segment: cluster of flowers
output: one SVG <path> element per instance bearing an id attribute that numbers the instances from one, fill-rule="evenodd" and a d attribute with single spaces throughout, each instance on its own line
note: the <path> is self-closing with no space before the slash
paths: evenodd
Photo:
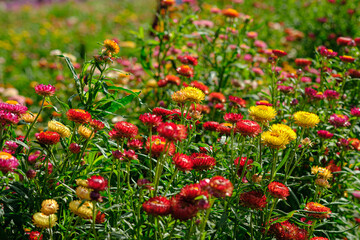
<path id="1" fill-rule="evenodd" d="M 144 211 L 153 216 L 165 216 L 170 214 L 174 219 L 178 219 L 184 221 L 194 218 L 197 214 L 199 210 L 204 210 L 211 207 L 211 198 L 223 198 L 232 196 L 233 186 L 231 182 L 221 176 L 216 176 L 210 179 L 204 179 L 197 183 L 184 186 L 179 193 L 170 199 L 162 196 L 158 196 L 151 198 L 143 203 L 143 207 Z"/>
<path id="2" fill-rule="evenodd" d="M 11 100 L 10 100 L 6 102 L 0 102 L 0 128 L 4 128 L 6 125 L 17 124 L 21 118 L 21 115 L 25 114 L 27 111 L 27 107 L 22 105 L 15 101 Z"/>
<path id="3" fill-rule="evenodd" d="M 58 203 L 55 200 L 51 199 L 47 199 L 49 200 L 44 200 L 41 205 L 42 206 L 40 212 L 35 213 L 33 216 L 33 221 L 34 225 L 40 228 L 52 228 L 56 223 L 58 218 L 57 217 L 55 213 L 58 211 L 59 207 Z"/>

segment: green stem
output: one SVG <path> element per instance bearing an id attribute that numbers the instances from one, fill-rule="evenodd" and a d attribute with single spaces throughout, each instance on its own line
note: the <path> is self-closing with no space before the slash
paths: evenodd
<path id="1" fill-rule="evenodd" d="M 95 239 L 97 239 L 96 231 L 95 227 L 96 217 L 96 201 L 93 201 L 93 207 L 92 222 L 92 228 Z"/>
<path id="2" fill-rule="evenodd" d="M 264 239 L 265 239 L 268 231 L 270 227 L 269 220 L 270 222 L 271 215 L 278 201 L 278 199 L 276 198 L 272 200 L 274 201 L 273 202 L 270 210 L 266 218 L 266 219 L 265 223 L 264 223 L 266 227 L 264 235 Z"/>
<path id="3" fill-rule="evenodd" d="M 203 218 L 201 223 L 200 230 L 200 239 L 203 240 L 205 239 L 206 235 L 207 232 L 205 230 L 206 224 L 210 214 L 211 210 L 211 208 L 215 200 L 216 199 L 210 199 L 210 205 L 208 209 L 207 208 L 206 213 Z"/>

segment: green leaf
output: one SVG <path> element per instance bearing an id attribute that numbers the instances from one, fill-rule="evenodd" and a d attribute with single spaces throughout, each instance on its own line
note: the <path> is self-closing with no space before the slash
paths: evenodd
<path id="1" fill-rule="evenodd" d="M 125 107 L 128 104 L 136 97 L 141 93 L 139 92 L 127 96 L 120 99 L 111 101 L 105 104 L 98 108 L 104 110 L 105 110 L 108 112 L 114 113 L 115 112 L 121 108 Z"/>
<path id="2" fill-rule="evenodd" d="M 81 90 L 81 86 L 80 81 L 75 71 L 75 69 L 69 58 L 63 55 L 59 55 L 57 56 L 65 58 L 66 63 L 72 74 L 75 81 L 75 84 L 78 92 L 80 95 Z"/>

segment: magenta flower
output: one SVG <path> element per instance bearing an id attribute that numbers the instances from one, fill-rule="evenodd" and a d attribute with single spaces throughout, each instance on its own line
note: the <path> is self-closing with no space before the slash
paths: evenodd
<path id="1" fill-rule="evenodd" d="M 0 103 L 0 111 L 2 110 L 7 112 L 16 114 L 18 115 L 23 114 L 27 111 L 27 107 L 19 104 Z"/>
<path id="2" fill-rule="evenodd" d="M 330 90 L 325 90 L 324 93 L 325 97 L 330 100 L 333 99 L 339 99 L 340 94 L 336 91 L 334 90 L 332 90 L 328 89 Z"/>
<path id="3" fill-rule="evenodd" d="M 351 125 L 349 121 L 348 123 L 349 118 L 345 115 L 337 114 L 332 114 L 329 119 L 329 123 L 335 127 L 335 128 L 340 127 L 346 127 Z"/>
<path id="4" fill-rule="evenodd" d="M 43 96 L 53 96 L 55 93 L 55 87 L 50 84 L 48 85 L 40 84 L 36 86 L 35 87 L 35 91 L 38 95 Z"/>
<path id="5" fill-rule="evenodd" d="M 19 163 L 17 159 L 10 154 L 5 152 L 0 152 L 0 171 L 4 174 L 8 173 L 9 172 L 13 172 L 19 165 Z"/>
<path id="6" fill-rule="evenodd" d="M 334 134 L 331 133 L 325 130 L 320 130 L 318 131 L 317 132 L 318 136 L 321 138 L 328 139 L 332 138 Z"/>
<path id="7" fill-rule="evenodd" d="M 17 124 L 19 121 L 19 116 L 13 113 L 2 110 L 0 110 L 0 125 L 6 125 Z"/>
<path id="8" fill-rule="evenodd" d="M 350 113 L 351 115 L 356 117 L 360 117 L 360 108 L 355 107 L 351 109 Z"/>

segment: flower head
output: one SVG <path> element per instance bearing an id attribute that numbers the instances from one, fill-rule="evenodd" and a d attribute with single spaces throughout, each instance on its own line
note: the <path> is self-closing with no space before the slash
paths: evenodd
<path id="1" fill-rule="evenodd" d="M 231 8 L 227 8 L 227 9 L 222 10 L 222 14 L 227 17 L 231 18 L 235 18 L 239 17 L 239 15 L 238 11 L 235 11 L 237 10 Z"/>
<path id="2" fill-rule="evenodd" d="M 181 75 L 189 78 L 194 76 L 194 70 L 188 65 L 183 65 L 181 66 L 176 69 L 177 73 L 179 73 Z"/>
<path id="3" fill-rule="evenodd" d="M 57 217 L 55 214 L 46 215 L 46 214 L 40 212 L 33 214 L 33 221 L 34 225 L 40 228 L 51 228 L 56 225 Z"/>
<path id="4" fill-rule="evenodd" d="M 57 144 L 60 140 L 60 134 L 56 132 L 48 131 L 44 132 L 36 133 L 35 136 L 38 142 L 40 142 L 42 144 L 48 145 L 52 145 Z"/>
<path id="5" fill-rule="evenodd" d="M 163 153 L 165 152 L 165 145 L 166 141 L 165 138 L 162 137 L 157 135 L 153 135 L 151 138 L 151 142 L 149 138 L 146 143 L 146 149 L 149 153 L 150 149 L 150 142 L 151 144 L 151 155 L 154 157 L 158 157 Z M 175 146 L 172 142 L 167 145 L 166 150 L 166 151 L 170 157 L 171 156 L 175 153 Z"/>
<path id="6" fill-rule="evenodd" d="M 288 187 L 287 188 L 284 184 L 277 182 L 271 182 L 268 186 L 268 190 L 271 196 L 275 197 L 273 198 L 285 199 L 290 195 Z"/>
<path id="7" fill-rule="evenodd" d="M 217 122 L 211 121 L 207 121 L 209 122 L 205 122 L 203 125 L 203 128 L 206 130 L 212 131 L 216 131 L 217 128 L 220 124 Z"/>
<path id="8" fill-rule="evenodd" d="M 318 131 L 317 132 L 318 136 L 321 138 L 325 139 L 329 139 L 333 137 L 335 135 L 331 133 L 328 131 L 324 130 L 320 130 Z"/>
<path id="9" fill-rule="evenodd" d="M 311 173 L 318 176 L 318 178 L 322 178 L 327 180 L 331 178 L 332 178 L 332 174 L 331 171 L 326 168 L 321 167 L 317 166 L 313 166 L 311 169 Z"/>
<path id="10" fill-rule="evenodd" d="M 102 176 L 98 176 L 94 175 L 87 179 L 88 185 L 88 187 L 96 191 L 105 191 L 103 190 L 107 189 L 108 181 L 103 178 Z"/>
<path id="11" fill-rule="evenodd" d="M 292 141 L 296 139 L 296 135 L 295 131 L 290 128 L 289 126 L 282 124 L 275 124 L 271 126 L 271 132 L 277 133 L 281 133 L 282 135 L 286 135 L 289 141 Z"/>
<path id="12" fill-rule="evenodd" d="M 147 113 L 141 114 L 139 118 L 142 123 L 149 127 L 154 127 L 159 125 L 162 121 L 162 117 L 155 114 Z"/>
<path id="13" fill-rule="evenodd" d="M 180 170 L 181 171 L 189 171 L 193 169 L 193 162 L 191 157 L 186 155 L 186 154 L 176 153 L 172 159 L 174 164 L 175 164 L 176 168 Z"/>
<path id="14" fill-rule="evenodd" d="M 246 207 L 248 207 L 257 210 L 261 210 L 266 206 L 267 202 L 266 203 L 267 198 L 266 197 L 261 191 L 253 190 L 251 191 L 242 193 L 240 196 L 240 204 Z"/>
<path id="15" fill-rule="evenodd" d="M 241 120 L 236 123 L 236 129 L 241 135 L 246 136 L 254 137 L 258 135 L 261 131 L 261 127 L 260 126 L 257 122 L 249 120 Z"/>
<path id="16" fill-rule="evenodd" d="M 193 169 L 198 170 L 207 170 L 213 168 L 216 164 L 216 159 L 203 153 L 192 153 L 191 156 L 193 164 Z"/>
<path id="17" fill-rule="evenodd" d="M 306 212 L 307 215 L 312 217 L 320 219 L 329 218 L 331 213 L 331 212 L 330 208 L 326 207 L 319 203 L 311 202 L 310 202 L 306 204 L 305 209 L 305 210 L 310 212 Z"/>
<path id="18" fill-rule="evenodd" d="M 348 122 L 349 118 L 345 115 L 339 114 L 332 114 L 329 119 L 329 123 L 335 127 L 335 128 L 342 127 L 346 127 L 351 125 L 349 121 Z"/>
<path id="19" fill-rule="evenodd" d="M 265 145 L 274 149 L 284 149 L 285 147 L 289 142 L 289 140 L 288 135 L 283 132 L 279 132 L 267 131 L 261 134 L 261 140 Z"/>
<path id="20" fill-rule="evenodd" d="M 165 216 L 169 214 L 170 214 L 171 208 L 170 200 L 169 200 L 165 197 L 160 196 L 156 196 L 156 197 L 151 198 L 143 203 L 142 208 L 143 206 L 144 211 L 151 215 L 156 216 Z"/>
<path id="21" fill-rule="evenodd" d="M 270 121 L 275 118 L 275 117 L 277 114 L 274 108 L 270 106 L 260 105 L 256 105 L 258 106 L 254 106 L 250 107 L 249 112 L 250 116 L 256 121 L 261 123 Z"/>
<path id="22" fill-rule="evenodd" d="M 79 109 L 69 109 L 66 114 L 68 119 L 69 120 L 77 123 L 84 124 L 85 124 L 91 121 L 91 117 L 90 113 L 86 112 L 85 110 Z"/>
<path id="23" fill-rule="evenodd" d="M 241 114 L 233 113 L 226 113 L 224 117 L 224 120 L 227 122 L 233 123 L 237 123 L 238 121 L 242 120 L 243 116 Z"/>
<path id="24" fill-rule="evenodd" d="M 119 48 L 118 44 L 113 40 L 107 39 L 104 42 L 104 46 L 106 50 L 107 51 L 111 54 L 115 54 L 119 53 L 120 48 Z"/>
<path id="25" fill-rule="evenodd" d="M 82 200 L 74 200 L 76 201 L 71 201 L 69 204 L 69 208 L 71 211 L 72 212 L 77 215 L 84 219 L 90 219 L 92 218 L 93 210 L 93 206 L 92 202 L 88 201 L 83 202 Z"/>
<path id="26" fill-rule="evenodd" d="M 135 125 L 124 121 L 120 121 L 115 124 L 114 128 L 116 131 L 118 137 L 121 138 L 126 138 L 130 139 L 135 137 L 138 133 L 138 129 Z"/>
<path id="27" fill-rule="evenodd" d="M 55 87 L 49 84 L 49 85 L 40 84 L 35 86 L 35 91 L 38 95 L 43 96 L 53 96 L 55 93 Z"/>
<path id="28" fill-rule="evenodd" d="M 66 138 L 64 137 L 68 137 L 72 134 L 71 133 L 70 129 L 61 123 L 55 120 L 52 120 L 48 122 L 48 130 L 50 131 L 59 133 L 61 137 Z"/>
<path id="29" fill-rule="evenodd" d="M 275 49 L 273 50 L 272 51 L 272 52 L 275 56 L 280 57 L 286 56 L 288 54 L 286 52 L 282 50 Z"/>
<path id="30" fill-rule="evenodd" d="M 210 189 L 209 190 L 211 195 L 216 196 L 214 197 L 221 198 L 230 197 L 232 196 L 233 188 L 234 188 L 232 183 L 227 179 L 221 176 L 216 176 L 212 178 L 211 177 L 209 185 Z"/>
<path id="31" fill-rule="evenodd" d="M 90 122 L 90 126 L 95 130 L 93 131 L 98 131 L 102 130 L 105 126 L 106 125 L 102 122 L 98 120 L 94 119 L 93 118 Z"/>
<path id="32" fill-rule="evenodd" d="M 29 235 L 29 240 L 43 240 L 43 236 L 40 232 L 36 231 L 31 231 Z"/>
<path id="33" fill-rule="evenodd" d="M 208 97 L 208 101 L 214 103 L 224 103 L 226 102 L 226 98 L 225 98 L 224 94 L 223 94 L 219 92 L 214 92 L 210 93 Z"/>
<path id="34" fill-rule="evenodd" d="M 10 154 L 6 152 L 0 152 L 0 171 L 4 174 L 14 171 L 19 165 L 19 163 L 17 159 Z"/>
<path id="35" fill-rule="evenodd" d="M 297 111 L 293 116 L 295 123 L 296 124 L 302 127 L 309 128 L 315 127 L 320 121 L 319 117 L 316 114 L 302 111 Z"/>
<path id="36" fill-rule="evenodd" d="M 355 107 L 351 109 L 350 113 L 351 115 L 356 117 L 360 117 L 360 108 Z"/>
<path id="37" fill-rule="evenodd" d="M 230 102 L 231 103 L 238 107 L 244 107 L 242 108 L 246 107 L 246 101 L 244 99 L 234 96 L 230 96 L 228 97 Z"/>
<path id="38" fill-rule="evenodd" d="M 41 205 L 42 206 L 41 211 L 43 213 L 47 215 L 50 215 L 56 213 L 59 208 L 59 206 L 57 202 L 55 200 L 51 199 L 46 199 L 48 200 L 44 200 Z"/>
<path id="39" fill-rule="evenodd" d="M 178 219 L 182 221 L 186 221 L 195 217 L 198 211 L 198 210 L 197 206 L 190 202 L 184 200 L 180 195 L 177 195 L 171 199 L 171 215 L 174 219 Z"/>
<path id="40" fill-rule="evenodd" d="M 351 57 L 353 56 L 344 55 L 343 56 L 339 56 L 340 60 L 347 63 L 351 63 L 355 61 L 355 58 Z"/>

